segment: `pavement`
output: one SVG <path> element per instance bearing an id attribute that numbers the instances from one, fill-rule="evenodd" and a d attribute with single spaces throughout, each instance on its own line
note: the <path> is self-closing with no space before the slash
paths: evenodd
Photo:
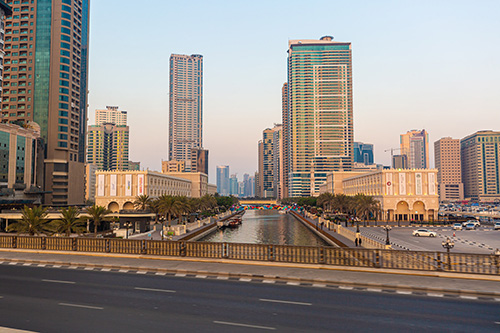
<path id="1" fill-rule="evenodd" d="M 418 271 L 351 267 L 345 266 L 313 265 L 218 259 L 209 259 L 130 255 L 99 253 L 84 253 L 7 249 L 0 249 L 0 264 L 9 265 L 69 267 L 82 267 L 86 270 L 105 271 L 113 270 L 137 272 L 139 274 L 149 273 L 160 274 L 173 274 L 184 277 L 197 277 L 218 276 L 216 278 L 267 283 L 286 283 L 297 285 L 335 286 L 348 289 L 357 288 L 385 291 L 406 291 L 432 295 L 452 295 L 467 298 L 485 297 L 500 302 L 500 275 L 463 274 L 457 273 Z"/>

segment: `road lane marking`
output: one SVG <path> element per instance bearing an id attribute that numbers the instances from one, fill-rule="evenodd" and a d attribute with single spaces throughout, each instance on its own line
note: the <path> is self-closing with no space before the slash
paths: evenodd
<path id="1" fill-rule="evenodd" d="M 339 289 L 352 290 L 353 288 L 354 287 L 347 286 L 340 286 L 338 287 Z"/>
<path id="2" fill-rule="evenodd" d="M 226 280 L 230 277 L 226 276 L 218 276 L 217 279 L 224 280 Z"/>
<path id="3" fill-rule="evenodd" d="M 43 282 L 57 283 L 66 284 L 74 284 L 77 282 L 71 281 L 55 280 L 46 279 L 42 279 Z"/>
<path id="4" fill-rule="evenodd" d="M 155 275 L 164 276 L 166 275 L 166 272 L 156 272 Z"/>
<path id="5" fill-rule="evenodd" d="M 15 262 L 9 262 L 9 265 L 16 265 L 19 263 Z"/>
<path id="6" fill-rule="evenodd" d="M 407 291 L 397 290 L 396 293 L 405 295 L 409 295 L 413 293 L 411 291 Z"/>
<path id="7" fill-rule="evenodd" d="M 444 297 L 444 296 L 443 294 L 431 293 L 427 293 L 427 296 L 436 297 Z"/>
<path id="8" fill-rule="evenodd" d="M 196 275 L 195 278 L 207 278 L 207 275 Z"/>
<path id="9" fill-rule="evenodd" d="M 173 290 L 157 289 L 151 288 L 135 287 L 134 289 L 138 290 L 149 291 L 162 292 L 169 293 L 173 293 L 177 292 Z"/>
<path id="10" fill-rule="evenodd" d="M 7 327 L 0 326 L 0 332 L 18 333 L 36 333 L 35 331 L 31 331 L 16 329 L 14 329 Z"/>
<path id="11" fill-rule="evenodd" d="M 85 267 L 84 270 L 94 270 L 94 267 Z"/>
<path id="12" fill-rule="evenodd" d="M 465 299 L 469 299 L 476 300 L 479 298 L 475 296 L 472 296 L 460 295 L 460 298 Z"/>
<path id="13" fill-rule="evenodd" d="M 33 264 L 29 263 L 24 263 L 23 266 L 30 266 Z"/>
<path id="14" fill-rule="evenodd" d="M 322 288 L 327 286 L 326 285 L 326 284 L 314 284 L 311 286 L 316 287 Z"/>
<path id="15" fill-rule="evenodd" d="M 147 274 L 147 271 L 137 271 L 136 275 L 137 274 Z"/>
<path id="16" fill-rule="evenodd" d="M 126 273 L 130 270 L 125 269 L 120 269 L 118 272 Z"/>
<path id="17" fill-rule="evenodd" d="M 248 278 L 240 278 L 239 280 L 243 282 L 249 282 L 253 280 L 249 278 Z"/>
<path id="18" fill-rule="evenodd" d="M 288 285 L 292 285 L 297 286 L 301 284 L 298 282 L 292 282 L 291 281 L 287 282 Z"/>
<path id="19" fill-rule="evenodd" d="M 493 322 L 496 324 L 500 325 L 500 322 Z"/>
<path id="20" fill-rule="evenodd" d="M 112 270 L 109 268 L 102 268 L 101 271 L 108 272 Z"/>
<path id="21" fill-rule="evenodd" d="M 263 280 L 262 283 L 271 283 L 271 284 L 276 282 L 273 280 Z"/>
<path id="22" fill-rule="evenodd" d="M 186 277 L 186 274 L 182 273 L 176 273 L 175 276 L 178 277 Z"/>
<path id="23" fill-rule="evenodd" d="M 61 265 L 53 265 L 52 268 L 60 268 L 63 266 Z"/>
<path id="24" fill-rule="evenodd" d="M 299 305 L 310 306 L 313 304 L 311 303 L 301 302 L 289 301 L 283 300 L 265 299 L 259 299 L 259 301 L 267 302 L 280 303 L 288 304 Z"/>
<path id="25" fill-rule="evenodd" d="M 103 310 L 104 308 L 102 307 L 92 306 L 76 304 L 66 303 L 59 303 L 59 305 L 63 306 L 74 307 L 83 308 L 99 310 Z"/>
<path id="26" fill-rule="evenodd" d="M 374 292 L 382 292 L 382 289 L 368 288 L 367 287 L 367 291 Z"/>
<path id="27" fill-rule="evenodd" d="M 240 323 L 236 323 L 220 321 L 213 321 L 213 323 L 217 324 L 226 325 L 243 327 L 260 329 L 267 330 L 276 330 L 276 328 L 272 327 L 261 326 L 255 325 L 244 324 Z"/>

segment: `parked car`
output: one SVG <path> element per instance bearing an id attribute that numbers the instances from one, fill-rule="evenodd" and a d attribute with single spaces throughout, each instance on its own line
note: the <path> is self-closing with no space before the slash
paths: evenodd
<path id="1" fill-rule="evenodd" d="M 413 236 L 419 237 L 421 236 L 432 237 L 436 237 L 436 232 L 428 230 L 429 229 L 418 229 L 413 231 Z"/>
<path id="2" fill-rule="evenodd" d="M 476 220 L 469 220 L 467 221 L 462 223 L 463 228 L 464 227 L 468 226 L 466 225 L 471 223 L 475 225 L 475 229 L 476 228 L 480 227 L 480 222 Z"/>
<path id="3" fill-rule="evenodd" d="M 496 222 L 494 226 L 494 230 L 500 230 L 500 222 Z"/>
<path id="4" fill-rule="evenodd" d="M 463 228 L 461 223 L 455 223 L 453 226 L 453 230 L 462 230 Z"/>
<path id="5" fill-rule="evenodd" d="M 477 227 L 478 226 L 474 223 L 467 223 L 465 227 L 466 230 L 475 230 Z"/>

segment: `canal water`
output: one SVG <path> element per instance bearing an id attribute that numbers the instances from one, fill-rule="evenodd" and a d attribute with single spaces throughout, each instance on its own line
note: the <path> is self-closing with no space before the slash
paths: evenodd
<path id="1" fill-rule="evenodd" d="M 199 240 L 205 242 L 223 242 L 242 243 L 263 244 L 286 245 L 309 246 L 327 246 L 329 245 L 316 235 L 294 217 L 289 214 L 280 214 L 275 210 L 247 210 L 243 216 L 241 225 L 235 228 L 227 228 L 215 231 Z"/>

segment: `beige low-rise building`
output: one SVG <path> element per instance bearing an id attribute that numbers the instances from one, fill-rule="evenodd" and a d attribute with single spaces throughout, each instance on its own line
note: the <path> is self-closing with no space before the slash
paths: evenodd
<path id="1" fill-rule="evenodd" d="M 211 195 L 215 195 L 217 192 L 217 185 L 213 184 L 208 184 L 207 187 L 207 192 L 208 192 L 207 194 Z"/>
<path id="2" fill-rule="evenodd" d="M 205 173 L 197 172 L 164 172 L 164 174 L 171 176 L 188 180 L 191 182 L 191 192 L 189 196 L 195 198 L 199 198 L 207 194 L 208 194 L 208 177 Z"/>
<path id="3" fill-rule="evenodd" d="M 129 210 L 134 209 L 134 202 L 139 195 L 147 195 L 151 198 L 156 198 L 162 195 L 178 195 L 192 197 L 192 184 L 190 180 L 170 175 L 148 170 L 142 171 L 118 171 L 96 171 L 96 184 L 95 203 L 100 206 L 104 206 L 114 212 L 124 209 Z"/>
<path id="4" fill-rule="evenodd" d="M 439 208 L 439 196 L 437 190 L 437 169 L 389 169 L 353 175 L 353 172 L 336 172 L 327 179 L 331 179 L 330 185 L 324 184 L 323 191 L 338 194 L 342 193 L 351 196 L 358 194 L 362 194 L 373 196 L 376 200 L 380 202 L 381 214 L 380 219 L 391 221 L 436 221 Z M 342 186 L 338 185 L 341 180 Z"/>

